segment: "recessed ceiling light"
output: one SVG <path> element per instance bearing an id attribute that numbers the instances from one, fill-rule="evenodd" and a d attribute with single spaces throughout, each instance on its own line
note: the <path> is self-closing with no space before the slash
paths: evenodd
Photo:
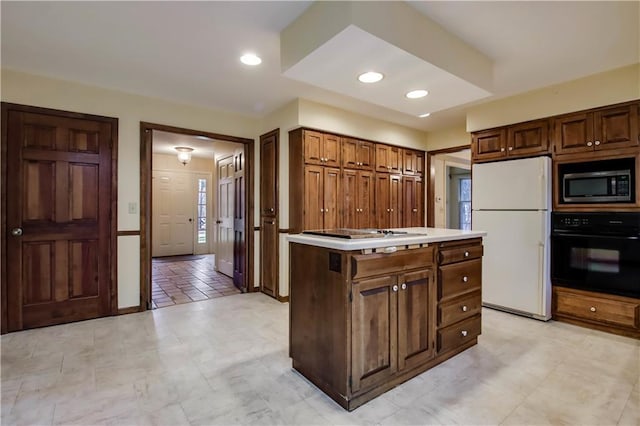
<path id="1" fill-rule="evenodd" d="M 369 71 L 361 74 L 357 77 L 360 82 L 367 83 L 374 83 L 379 81 L 383 79 L 385 77 L 381 73 L 373 71 Z"/>
<path id="2" fill-rule="evenodd" d="M 408 92 L 405 96 L 410 99 L 415 99 L 425 97 L 428 93 L 428 91 L 423 89 L 418 89 L 420 90 L 415 90 Z"/>
<path id="3" fill-rule="evenodd" d="M 426 113 L 419 115 L 420 118 L 424 118 L 430 116 L 431 113 Z"/>
<path id="4" fill-rule="evenodd" d="M 256 55 L 252 53 L 248 53 L 243 55 L 240 59 L 242 63 L 253 66 L 261 64 L 262 60 L 261 58 Z"/>

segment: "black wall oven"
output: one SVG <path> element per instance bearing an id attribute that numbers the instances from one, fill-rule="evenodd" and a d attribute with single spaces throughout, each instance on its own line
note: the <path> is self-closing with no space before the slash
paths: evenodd
<path id="1" fill-rule="evenodd" d="M 553 284 L 562 286 L 632 297 L 640 297 L 640 212 L 565 213 L 552 212 L 551 250 L 551 275 Z"/>

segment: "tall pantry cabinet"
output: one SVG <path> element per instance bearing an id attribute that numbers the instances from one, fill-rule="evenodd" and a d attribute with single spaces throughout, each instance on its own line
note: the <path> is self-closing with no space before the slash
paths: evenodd
<path id="1" fill-rule="evenodd" d="M 385 144 L 328 134 L 314 130 L 300 128 L 289 132 L 290 174 L 289 190 L 290 220 L 290 233 L 296 233 L 307 230 L 341 228 L 394 228 L 414 226 L 424 226 L 424 152 Z"/>

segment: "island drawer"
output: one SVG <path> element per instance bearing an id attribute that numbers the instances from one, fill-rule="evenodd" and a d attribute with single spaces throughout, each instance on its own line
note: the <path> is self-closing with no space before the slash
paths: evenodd
<path id="1" fill-rule="evenodd" d="M 428 267 L 433 264 L 433 247 L 425 247 L 421 248 L 401 250 L 393 253 L 377 253 L 356 255 L 352 255 L 352 278 L 359 278 L 385 274 L 392 274 L 408 270 Z"/>
<path id="2" fill-rule="evenodd" d="M 481 289 L 482 267 L 482 258 L 443 266 L 439 267 L 439 275 L 438 296 L 439 300 L 450 298 L 463 293 Z"/>
<path id="3" fill-rule="evenodd" d="M 630 298 L 617 297 L 613 296 L 609 298 L 604 295 L 601 297 L 594 297 L 578 293 L 571 290 L 565 291 L 557 286 L 554 290 L 556 314 L 566 316 L 597 322 L 604 322 L 626 327 L 636 328 L 640 328 L 640 302 Z"/>
<path id="4" fill-rule="evenodd" d="M 480 291 L 468 294 L 450 301 L 439 304 L 438 311 L 438 323 L 440 327 L 444 327 L 480 313 L 482 305 L 481 302 L 481 294 Z"/>
<path id="5" fill-rule="evenodd" d="M 437 334 L 438 352 L 444 352 L 458 347 L 476 338 L 481 332 L 481 316 L 478 315 L 448 327 L 443 328 L 438 330 Z"/>
<path id="6" fill-rule="evenodd" d="M 480 258 L 483 256 L 483 246 L 479 243 L 474 245 L 469 245 L 457 247 L 453 247 L 441 246 L 439 253 L 439 264 L 442 265 Z"/>

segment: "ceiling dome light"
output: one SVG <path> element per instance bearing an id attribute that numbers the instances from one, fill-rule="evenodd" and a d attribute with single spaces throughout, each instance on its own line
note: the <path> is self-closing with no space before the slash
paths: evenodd
<path id="1" fill-rule="evenodd" d="M 240 57 L 241 62 L 247 65 L 254 66 L 258 65 L 262 63 L 262 59 L 256 55 L 252 53 L 247 53 Z"/>
<path id="2" fill-rule="evenodd" d="M 430 116 L 431 113 L 426 113 L 419 115 L 420 118 L 424 118 Z"/>
<path id="3" fill-rule="evenodd" d="M 418 89 L 420 90 L 415 90 L 408 92 L 405 96 L 410 99 L 416 99 L 424 97 L 428 95 L 428 91 L 423 89 Z"/>
<path id="4" fill-rule="evenodd" d="M 374 83 L 379 81 L 383 79 L 385 77 L 381 73 L 373 71 L 369 71 L 361 74 L 358 76 L 358 80 L 363 83 Z"/>

